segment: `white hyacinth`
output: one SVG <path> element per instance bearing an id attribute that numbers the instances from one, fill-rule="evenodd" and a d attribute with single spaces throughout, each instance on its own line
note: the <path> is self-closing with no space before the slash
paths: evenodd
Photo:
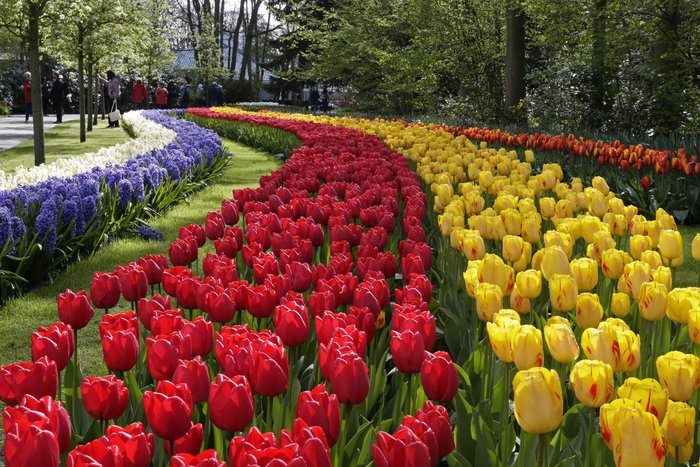
<path id="1" fill-rule="evenodd" d="M 124 163 L 133 157 L 155 149 L 160 149 L 166 146 L 176 138 L 175 132 L 159 124 L 144 117 L 141 111 L 131 111 L 122 115 L 123 122 L 131 128 L 135 137 L 115 146 L 102 148 L 95 152 L 72 157 L 61 158 L 51 163 L 29 168 L 20 165 L 15 170 L 15 175 L 9 175 L 0 170 L 0 190 L 9 190 L 21 185 L 33 185 L 46 180 L 51 177 L 66 178 L 76 174 L 89 171 L 96 167 L 103 167 Z"/>

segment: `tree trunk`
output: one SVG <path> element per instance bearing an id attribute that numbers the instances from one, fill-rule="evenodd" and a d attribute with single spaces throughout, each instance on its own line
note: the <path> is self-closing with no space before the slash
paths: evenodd
<path id="1" fill-rule="evenodd" d="M 87 95 L 88 93 L 87 106 L 87 131 L 90 132 L 93 130 L 93 122 L 92 115 L 94 107 L 93 104 L 94 94 L 92 68 L 93 70 L 93 64 L 89 56 L 88 61 L 87 69 L 88 83 L 88 88 Z"/>
<path id="2" fill-rule="evenodd" d="M 526 96 L 525 78 L 526 68 L 525 47 L 526 43 L 525 30 L 525 14 L 515 0 L 508 0 L 506 8 L 506 45 L 505 68 L 505 106 L 507 112 L 512 112 Z"/>
<path id="3" fill-rule="evenodd" d="M 41 6 L 34 2 L 29 2 L 28 40 L 28 51 L 30 66 L 30 71 L 32 78 L 32 101 L 33 137 L 35 165 L 42 165 L 45 161 L 44 129 L 43 122 L 43 106 L 41 90 L 41 85 L 42 79 L 39 46 L 40 48 L 40 40 L 39 23 L 41 15 Z"/>
<path id="4" fill-rule="evenodd" d="M 230 61 L 230 69 L 233 75 L 235 73 L 235 69 L 237 61 L 238 50 L 239 44 L 239 39 L 240 31 L 242 26 L 244 15 L 246 0 L 241 0 L 239 8 L 238 15 L 235 27 L 233 31 L 232 59 Z"/>
<path id="5" fill-rule="evenodd" d="M 78 29 L 78 75 L 79 97 L 78 107 L 79 107 L 80 130 L 80 134 L 79 138 L 81 143 L 86 141 L 86 129 L 85 106 L 85 82 L 84 47 L 84 33 L 81 25 Z"/>
<path id="6" fill-rule="evenodd" d="M 658 28 L 656 41 L 653 48 L 653 62 L 656 73 L 656 83 L 653 102 L 653 117 L 657 132 L 664 134 L 669 134 L 678 128 L 682 123 L 682 106 L 684 99 L 684 77 L 680 64 L 682 60 L 681 53 L 677 44 L 679 27 L 681 22 L 680 8 L 678 0 L 668 0 L 663 3 L 663 7 L 658 20 Z"/>
<path id="7" fill-rule="evenodd" d="M 263 0 L 253 0 L 253 3 L 250 15 L 248 19 L 246 30 L 245 41 L 241 66 L 240 79 L 242 82 L 245 78 L 246 68 L 249 72 L 249 79 L 252 79 L 251 71 L 252 51 L 252 44 L 254 36 L 254 25 L 256 22 L 259 8 Z"/>
<path id="8" fill-rule="evenodd" d="M 607 79 L 606 75 L 607 23 L 607 16 L 606 11 L 608 0 L 595 0 L 593 3 L 593 19 L 592 30 L 593 35 L 592 52 L 592 82 L 593 90 L 591 102 L 590 117 L 590 126 L 597 129 L 601 127 L 606 118 L 607 113 L 606 108 L 606 93 Z"/>
<path id="9" fill-rule="evenodd" d="M 94 75 L 90 77 L 94 82 L 94 97 L 95 95 L 94 103 L 93 120 L 93 124 L 95 127 L 98 123 L 99 104 L 100 96 L 100 82 L 98 78 L 99 72 L 96 68 Z"/>

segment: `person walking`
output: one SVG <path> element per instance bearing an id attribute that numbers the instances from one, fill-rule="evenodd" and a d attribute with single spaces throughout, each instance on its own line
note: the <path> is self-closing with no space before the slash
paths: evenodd
<path id="1" fill-rule="evenodd" d="M 165 83 L 160 83 L 155 92 L 156 96 L 155 100 L 157 107 L 163 109 L 167 107 L 168 101 L 168 97 L 169 93 Z"/>
<path id="2" fill-rule="evenodd" d="M 137 79 L 136 83 L 132 86 L 132 100 L 136 109 L 142 109 L 148 101 L 148 92 L 146 86 L 141 79 Z"/>
<path id="3" fill-rule="evenodd" d="M 22 86 L 23 90 L 23 95 L 25 115 L 25 123 L 28 123 L 29 118 L 32 114 L 32 106 L 31 83 L 31 72 L 25 72 L 23 76 L 24 81 Z"/>
<path id="4" fill-rule="evenodd" d="M 51 98 L 56 116 L 56 121 L 53 123 L 62 123 L 63 109 L 65 97 L 65 84 L 59 72 L 54 70 L 53 75 L 54 80 L 51 91 Z"/>
<path id="5" fill-rule="evenodd" d="M 205 103 L 205 94 L 204 87 L 201 83 L 197 86 L 196 91 L 196 105 L 200 107 L 203 107 Z"/>
<path id="6" fill-rule="evenodd" d="M 42 85 L 42 92 L 43 116 L 49 116 L 49 106 L 51 89 L 50 87 L 48 78 L 44 78 L 44 81 Z"/>
<path id="7" fill-rule="evenodd" d="M 180 108 L 188 108 L 190 103 L 190 86 L 188 78 L 185 78 L 184 82 L 180 90 Z"/>
<path id="8" fill-rule="evenodd" d="M 109 102 L 110 102 L 109 109 L 110 113 L 118 109 L 119 105 L 119 98 L 121 94 L 120 89 L 120 78 L 110 69 L 107 73 L 107 86 Z M 107 128 L 119 128 L 119 120 L 115 119 L 113 122 L 111 118 L 112 117 L 108 117 L 109 123 Z"/>

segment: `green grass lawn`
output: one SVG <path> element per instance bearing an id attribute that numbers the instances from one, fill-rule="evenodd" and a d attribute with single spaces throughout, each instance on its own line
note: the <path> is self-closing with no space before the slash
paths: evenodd
<path id="1" fill-rule="evenodd" d="M 117 129 L 106 128 L 106 121 L 98 120 L 98 125 L 93 127 L 93 131 L 87 133 L 86 143 L 79 143 L 79 120 L 59 124 L 45 133 L 46 164 L 60 158 L 74 156 L 96 151 L 101 148 L 119 144 L 129 139 L 129 134 L 121 127 Z M 0 169 L 8 173 L 14 173 L 15 168 L 20 165 L 30 167 L 34 165 L 34 157 L 33 140 L 30 139 L 12 148 L 0 153 Z"/>
<path id="2" fill-rule="evenodd" d="M 177 237 L 178 227 L 194 223 L 203 223 L 208 212 L 219 208 L 222 198 L 230 198 L 232 189 L 257 186 L 260 176 L 268 174 L 280 165 L 279 161 L 270 155 L 224 139 L 225 147 L 236 154 L 220 177 L 208 187 L 151 222 L 151 226 L 164 232 L 166 238 L 162 241 L 148 241 L 138 238 L 118 239 L 92 256 L 72 265 L 52 284 L 38 288 L 4 305 L 0 310 L 0 364 L 5 365 L 17 361 L 26 361 L 30 359 L 30 335 L 37 327 L 49 325 L 58 320 L 56 301 L 57 295 L 67 288 L 74 290 L 89 289 L 94 271 L 112 271 L 117 264 L 125 264 L 147 254 L 166 254 L 171 241 Z M 79 332 L 79 356 L 82 368 L 87 374 L 101 375 L 107 372 L 102 360 L 102 351 L 98 331 L 99 315 L 102 311 L 96 311 L 96 315 L 88 326 Z M 111 312 L 116 313 L 128 310 L 129 304 L 123 301 Z"/>

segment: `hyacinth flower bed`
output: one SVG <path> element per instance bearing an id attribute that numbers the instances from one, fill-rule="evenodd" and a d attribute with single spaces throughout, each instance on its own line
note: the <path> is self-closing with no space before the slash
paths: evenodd
<path id="1" fill-rule="evenodd" d="M 686 239 L 678 232 L 675 219 L 661 208 L 649 219 L 611 192 L 606 180 L 597 176 L 588 187 L 578 177 L 565 184 L 561 165 L 537 162 L 538 155 L 529 152 L 522 161 L 516 152 L 474 144 L 465 138 L 437 128 L 413 126 L 398 122 L 276 114 L 265 112 L 264 116 L 343 125 L 378 137 L 411 160 L 429 193 L 426 220 L 428 242 L 435 247 L 435 261 L 428 275 L 436 285 L 430 307 L 442 332 L 438 343 L 447 347 L 460 374 L 460 387 L 449 409 L 453 417 L 456 448 L 449 458 L 452 465 L 588 465 L 650 466 L 695 464 L 700 456 L 697 409 L 700 405 L 700 360 L 697 355 L 700 338 L 700 288 L 675 286 L 676 271 L 686 261 L 700 261 L 700 234 Z M 258 118 L 256 114 L 229 108 L 214 109 L 237 119 Z M 692 258 L 683 256 L 683 244 L 691 245 Z"/>
<path id="2" fill-rule="evenodd" d="M 294 133 L 302 143 L 282 168 L 261 179 L 261 188 L 238 190 L 207 216 L 205 224 L 184 226 L 169 249 L 169 257 L 151 256 L 95 275 L 89 291 L 66 291 L 57 297 L 57 324 L 37 330 L 32 340 L 32 361 L 0 367 L 0 398 L 9 405 L 4 412 L 6 465 L 24 465 L 41 460 L 43 465 L 58 465 L 64 458 L 68 465 L 369 465 L 433 465 L 453 455 L 454 439 L 448 406 L 457 392 L 458 372 L 449 355 L 440 349 L 435 317 L 429 310 L 433 287 L 426 276 L 433 259 L 423 226 L 426 215 L 426 197 L 407 159 L 386 147 L 379 139 L 346 128 L 269 118 L 239 120 L 254 125 L 263 124 Z M 99 319 L 105 363 L 111 374 L 105 377 L 83 376 L 78 368 L 81 330 L 92 319 Z M 131 312 L 117 314 L 108 313 L 121 297 L 133 303 Z M 203 253 L 213 245 L 215 253 Z"/>
<path id="3" fill-rule="evenodd" d="M 13 176 L 4 178 L 4 186 L 11 187 L 0 192 L 0 301 L 27 286 L 45 281 L 49 274 L 79 257 L 96 251 L 102 244 L 115 236 L 129 234 L 158 237 L 158 232 L 148 228 L 146 221 L 202 187 L 226 166 L 229 155 L 223 152 L 220 139 L 214 132 L 158 111 L 125 113 L 125 119 L 138 139 L 92 154 L 63 160 L 28 170 L 20 170 Z"/>

